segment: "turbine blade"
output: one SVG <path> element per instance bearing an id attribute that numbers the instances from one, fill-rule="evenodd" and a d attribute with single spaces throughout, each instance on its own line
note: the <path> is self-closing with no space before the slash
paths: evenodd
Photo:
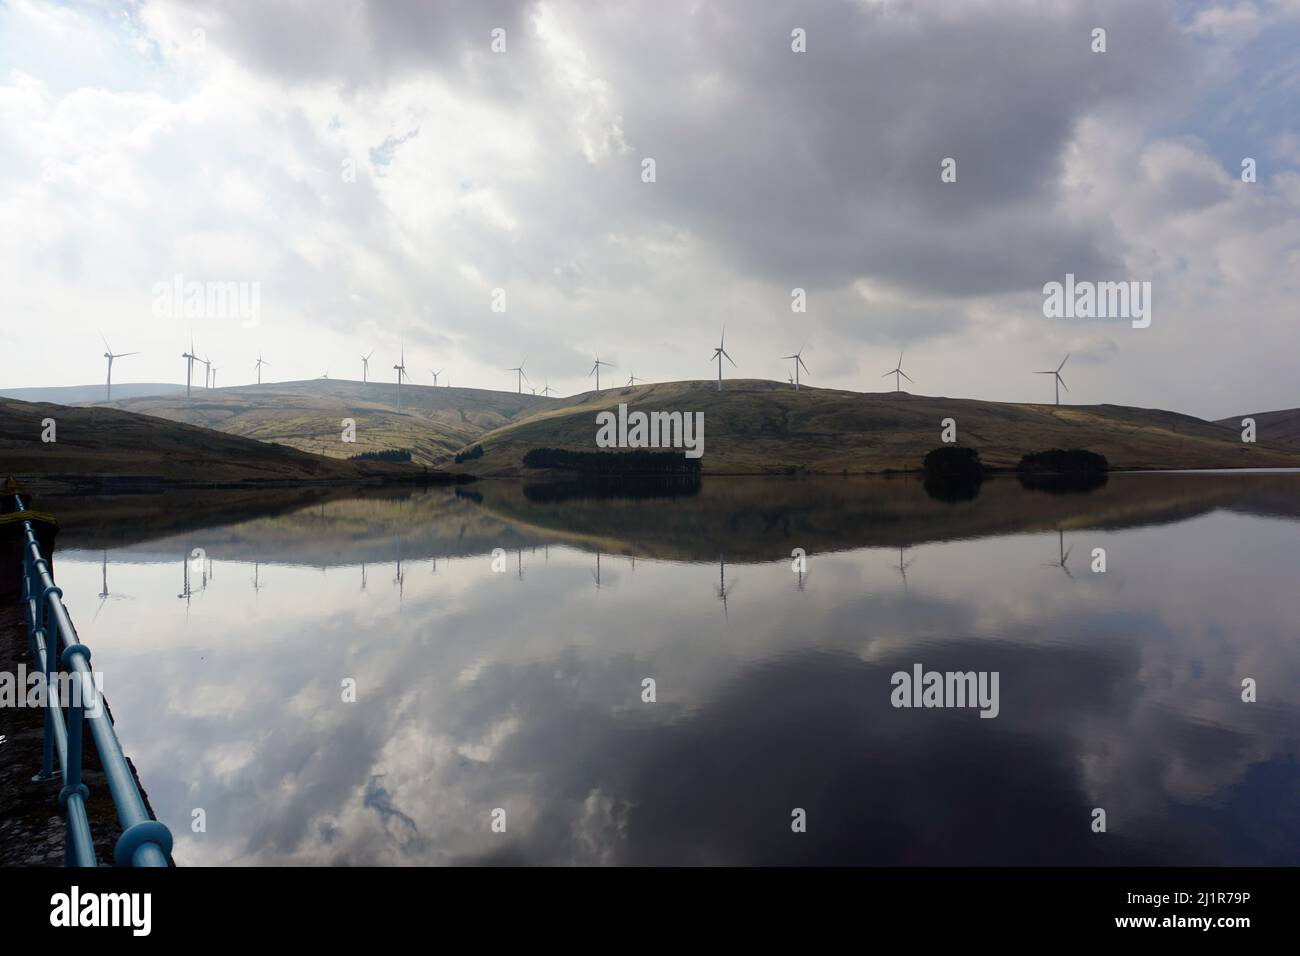
<path id="1" fill-rule="evenodd" d="M 907 379 L 910 382 L 915 382 L 905 373 L 900 370 L 899 374 L 901 374 L 903 378 Z"/>
<path id="2" fill-rule="evenodd" d="M 804 371 L 811 373 L 806 365 L 801 358 L 802 357 L 797 357 L 797 361 L 799 365 L 803 367 Z"/>
<path id="3" fill-rule="evenodd" d="M 1059 372 L 1064 366 L 1072 353 L 1067 353 L 1067 356 L 1063 360 L 1061 364 L 1057 367 L 1056 371 Z"/>
<path id="4" fill-rule="evenodd" d="M 1064 382 L 1058 375 L 1058 379 L 1061 385 L 1067 392 L 1069 391 L 1068 387 Z"/>

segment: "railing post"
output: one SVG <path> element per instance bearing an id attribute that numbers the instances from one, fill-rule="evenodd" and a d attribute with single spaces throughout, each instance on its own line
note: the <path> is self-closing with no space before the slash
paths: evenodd
<path id="1" fill-rule="evenodd" d="M 37 632 L 37 639 L 42 641 L 45 649 L 42 674 L 45 685 L 44 731 L 41 771 L 33 778 L 33 782 L 43 782 L 55 778 L 54 760 L 54 729 L 55 711 L 58 706 L 57 689 L 52 678 L 56 671 L 58 635 L 58 623 L 48 611 L 48 605 L 53 595 L 62 596 L 62 591 L 54 585 L 43 589 L 38 605 L 40 626 Z M 57 699 L 51 702 L 52 695 Z"/>
<path id="2" fill-rule="evenodd" d="M 100 712 L 92 673 L 87 669 L 91 651 L 85 645 L 76 644 L 66 647 L 60 659 L 69 675 L 70 696 L 66 723 L 67 735 L 65 762 L 63 769 L 64 785 L 59 794 L 59 801 L 64 810 L 68 828 L 65 849 L 65 865 L 96 866 L 93 845 L 82 845 L 73 837 L 74 819 L 78 821 L 85 816 L 85 802 L 90 792 L 82 781 L 84 715 L 86 708 L 87 695 L 91 695 L 91 714 Z M 77 667 L 77 658 L 87 667 Z"/>

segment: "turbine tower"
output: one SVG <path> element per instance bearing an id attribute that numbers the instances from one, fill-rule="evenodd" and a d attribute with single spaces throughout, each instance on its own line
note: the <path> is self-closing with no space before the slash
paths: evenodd
<path id="1" fill-rule="evenodd" d="M 720 584 L 715 590 L 719 599 L 722 603 L 724 610 L 724 618 L 729 618 L 728 609 L 728 597 L 733 593 L 738 582 L 734 580 L 729 586 L 725 578 L 725 560 L 724 555 L 720 553 L 719 558 Z"/>
<path id="2" fill-rule="evenodd" d="M 630 375 L 629 379 L 625 387 L 630 386 L 635 386 L 638 381 L 643 383 L 647 380 L 640 379 L 633 375 Z"/>
<path id="3" fill-rule="evenodd" d="M 219 369 L 214 365 L 211 369 L 211 380 L 212 384 L 211 387 L 215 389 L 216 385 L 216 376 Z"/>
<path id="4" fill-rule="evenodd" d="M 360 356 L 363 363 L 363 384 L 368 383 L 368 361 L 374 350 L 372 349 L 370 353 Z"/>
<path id="5" fill-rule="evenodd" d="M 913 381 L 906 373 L 902 371 L 901 364 L 901 360 L 904 352 L 900 351 L 900 356 L 896 368 L 885 373 L 882 378 L 887 377 L 892 374 L 896 377 L 896 393 L 901 392 L 900 376 L 907 379 L 911 384 Z"/>
<path id="6" fill-rule="evenodd" d="M 522 394 L 522 382 L 528 378 L 523 371 L 523 367 L 526 363 L 526 357 L 518 367 L 507 368 L 506 370 L 512 370 L 517 372 L 517 390 L 519 394 Z"/>
<path id="7" fill-rule="evenodd" d="M 404 375 L 409 381 L 409 375 L 407 375 L 404 362 L 404 344 L 401 349 L 399 364 L 394 365 L 393 368 L 397 373 L 397 408 L 400 412 L 400 386 Z"/>
<path id="8" fill-rule="evenodd" d="M 1065 387 L 1068 393 L 1068 387 L 1066 387 L 1059 373 L 1070 357 L 1070 352 L 1055 370 L 1039 371 L 1034 374 L 1046 374 L 1053 375 L 1056 387 L 1055 390 L 1055 404 L 1059 406 L 1059 396 L 1061 387 Z"/>
<path id="9" fill-rule="evenodd" d="M 212 363 L 210 357 L 205 354 L 205 358 L 198 360 L 205 365 L 205 389 L 210 388 L 211 369 Z"/>
<path id="10" fill-rule="evenodd" d="M 259 350 L 259 355 L 255 365 L 255 370 L 257 374 L 257 384 L 261 385 L 261 369 L 264 365 L 269 366 L 270 363 L 266 363 L 262 357 Z"/>
<path id="11" fill-rule="evenodd" d="M 611 363 L 603 362 L 597 354 L 591 371 L 589 373 L 589 378 L 594 374 L 596 378 L 596 390 L 600 392 L 600 367 L 603 366 L 612 368 L 615 367 Z"/>
<path id="12" fill-rule="evenodd" d="M 805 372 L 809 371 L 806 365 L 801 358 L 802 348 L 794 354 L 782 357 L 784 359 L 794 360 L 794 374 L 790 381 L 794 384 L 795 390 L 799 390 L 799 376 L 800 366 Z"/>
<path id="13" fill-rule="evenodd" d="M 127 356 L 139 354 L 139 352 L 119 353 L 113 353 L 110 345 L 101 333 L 101 340 L 104 342 L 106 349 L 104 356 L 107 360 L 106 401 L 111 400 L 111 379 L 112 367 L 114 359 Z"/>
<path id="14" fill-rule="evenodd" d="M 198 361 L 198 357 L 194 352 L 193 338 L 191 336 L 191 343 L 189 351 L 182 353 L 182 358 L 187 359 L 187 381 L 186 388 L 187 400 L 190 396 L 193 365 L 195 361 Z"/>
<path id="15" fill-rule="evenodd" d="M 549 381 L 548 376 L 545 380 L 544 388 L 542 389 L 541 393 L 544 397 L 549 396 L 549 392 L 554 391 L 549 388 Z"/>
<path id="16" fill-rule="evenodd" d="M 718 363 L 718 391 L 722 392 L 722 360 L 724 356 L 736 368 L 733 358 L 725 351 L 725 327 L 724 325 L 720 339 L 720 345 L 714 351 L 713 358 L 716 358 Z"/>
<path id="17" fill-rule="evenodd" d="M 1058 561 L 1044 563 L 1044 567 L 1056 567 L 1061 569 L 1065 573 L 1067 577 L 1073 578 L 1067 563 L 1072 550 L 1064 548 L 1063 535 L 1063 530 L 1058 528 Z"/>
<path id="18" fill-rule="evenodd" d="M 436 387 L 438 383 L 438 378 L 442 373 L 445 369 L 441 369 L 436 371 L 430 370 L 434 380 L 434 386 Z"/>

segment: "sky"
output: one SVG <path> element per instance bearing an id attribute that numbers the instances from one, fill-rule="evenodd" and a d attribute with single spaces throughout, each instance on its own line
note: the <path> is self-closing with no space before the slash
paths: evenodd
<path id="1" fill-rule="evenodd" d="M 1176 3 L 1159 0 L 1058 0 L 609 2 L 354 0 L 56 4 L 0 0 L 0 388 L 102 382 L 104 336 L 119 353 L 113 381 L 183 382 L 190 338 L 228 386 L 253 382 L 260 352 L 266 380 L 361 377 L 361 354 L 372 352 L 371 377 L 390 381 L 400 353 L 414 381 L 513 390 L 521 359 L 531 384 L 570 395 L 590 388 L 593 356 L 612 363 L 602 381 L 708 379 L 722 327 L 736 376 L 786 380 L 789 354 L 802 347 L 809 385 L 882 392 L 901 351 L 915 393 L 1014 401 L 1051 401 L 1049 370 L 1067 354 L 1065 402 L 1170 408 L 1210 418 L 1300 405 L 1294 369 L 1300 285 L 1300 0 Z M 1044 284 L 1079 280 L 1151 283 L 1151 323 L 1044 316 Z M 209 304 L 192 315 L 170 293 L 178 277 L 203 289 L 239 288 L 249 309 L 241 316 Z M 794 312 L 792 290 L 803 289 L 807 311 Z M 944 159 L 955 160 L 955 182 L 942 179 Z M 1244 159 L 1254 160 L 1255 182 L 1243 182 Z"/>

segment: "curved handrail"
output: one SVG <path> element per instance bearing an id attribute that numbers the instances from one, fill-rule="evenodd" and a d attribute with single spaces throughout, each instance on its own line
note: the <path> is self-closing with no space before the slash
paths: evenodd
<path id="1" fill-rule="evenodd" d="M 33 780 L 52 779 L 55 775 L 53 761 L 57 755 L 63 785 L 58 796 L 66 818 L 66 858 L 69 865 L 97 866 L 86 809 L 89 791 L 81 780 L 83 718 L 96 748 L 122 831 L 115 847 L 114 862 L 117 866 L 168 867 L 172 843 L 171 831 L 151 816 L 139 791 L 108 714 L 98 699 L 99 692 L 89 665 L 90 651 L 78 636 L 41 550 L 32 523 L 35 513 L 28 511 L 19 495 L 13 495 L 23 528 L 23 584 L 22 597 L 32 653 L 46 681 L 45 735 L 42 771 Z M 53 675 L 66 671 L 74 689 L 66 720 L 51 683 Z"/>

